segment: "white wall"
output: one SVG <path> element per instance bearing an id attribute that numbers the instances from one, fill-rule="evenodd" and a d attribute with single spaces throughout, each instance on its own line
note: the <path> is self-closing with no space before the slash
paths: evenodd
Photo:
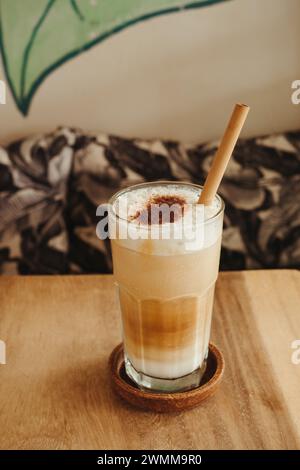
<path id="1" fill-rule="evenodd" d="M 223 130 L 225 122 L 235 101 L 244 101 L 252 106 L 244 135 L 300 128 L 300 107 L 291 103 L 291 81 L 300 78 L 300 0 L 234 0 L 202 9 L 192 10 L 160 17 L 138 24 L 114 36 L 66 64 L 49 77 L 36 94 L 28 118 L 22 118 L 9 94 L 7 105 L 0 105 L 0 138 L 2 143 L 13 137 L 37 131 L 50 130 L 59 124 L 66 124 L 90 130 L 101 130 L 129 136 L 178 138 L 187 141 L 201 141 L 218 137 Z"/>

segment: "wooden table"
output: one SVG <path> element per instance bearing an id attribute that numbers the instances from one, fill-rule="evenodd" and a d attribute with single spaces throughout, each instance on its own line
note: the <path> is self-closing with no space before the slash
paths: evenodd
<path id="1" fill-rule="evenodd" d="M 198 408 L 182 414 L 162 415 L 136 410 L 112 394 L 109 384 L 107 361 L 112 348 L 120 341 L 120 325 L 112 277 L 108 276 L 48 277 L 0 277 L 0 339 L 7 343 L 7 365 L 0 365 L 0 449 L 243 449 L 300 449 L 300 365 L 293 364 L 291 343 L 300 337 L 300 273 L 295 271 L 255 271 L 221 274 L 217 285 L 212 338 L 223 351 L 226 362 L 225 376 L 218 392 Z"/>

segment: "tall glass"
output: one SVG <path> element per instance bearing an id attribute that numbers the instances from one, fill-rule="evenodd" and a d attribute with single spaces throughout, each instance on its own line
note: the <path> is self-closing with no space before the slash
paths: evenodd
<path id="1" fill-rule="evenodd" d="M 165 228 L 164 224 L 138 226 L 139 238 L 136 240 L 137 230 L 136 220 L 121 216 L 116 208 L 120 200 L 135 200 L 135 192 L 143 190 L 164 195 L 165 190 L 168 194 L 194 194 L 193 199 L 195 203 L 203 187 L 193 184 L 173 182 L 159 182 L 137 185 L 121 191 L 114 195 L 110 201 L 109 223 L 117 225 L 117 230 L 112 238 L 112 247 L 114 275 L 118 290 L 122 322 L 126 373 L 141 389 L 165 392 L 173 392 L 187 390 L 198 386 L 205 370 L 210 334 L 215 284 L 218 274 L 224 207 L 222 199 L 217 195 L 214 202 L 215 210 L 200 220 L 191 218 L 189 230 L 180 236 L 175 231 L 168 237 L 158 239 L 156 231 Z M 190 240 L 191 228 L 198 236 L 196 240 Z M 121 234 L 120 226 L 128 230 L 127 235 Z"/>

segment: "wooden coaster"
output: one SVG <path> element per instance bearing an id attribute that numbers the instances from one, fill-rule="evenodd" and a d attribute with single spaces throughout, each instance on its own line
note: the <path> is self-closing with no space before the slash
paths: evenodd
<path id="1" fill-rule="evenodd" d="M 225 363 L 223 356 L 219 349 L 212 343 L 210 343 L 206 370 L 201 382 L 200 386 L 195 389 L 183 392 L 169 393 L 160 393 L 140 390 L 126 374 L 123 353 L 123 345 L 119 344 L 112 352 L 109 361 L 113 388 L 116 393 L 132 405 L 139 408 L 159 412 L 171 412 L 182 411 L 196 407 L 203 401 L 215 393 L 224 373 Z"/>

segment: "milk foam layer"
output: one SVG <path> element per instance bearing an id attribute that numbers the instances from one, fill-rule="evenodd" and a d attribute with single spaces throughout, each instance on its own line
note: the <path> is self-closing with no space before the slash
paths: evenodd
<path id="1" fill-rule="evenodd" d="M 201 190 L 197 186 L 189 185 L 184 186 L 174 183 L 165 183 L 161 185 L 157 184 L 144 186 L 142 185 L 120 194 L 114 202 L 110 215 L 110 225 L 112 221 L 117 227 L 117 234 L 118 242 L 126 248 L 154 255 L 168 255 L 181 254 L 206 248 L 216 243 L 220 233 L 220 224 L 222 224 L 222 217 L 215 217 L 221 212 L 222 202 L 217 195 L 210 207 L 197 204 Z M 186 205 L 182 216 L 172 223 L 146 225 L 140 222 L 136 215 L 144 211 L 150 201 L 158 197 L 178 197 L 183 199 Z M 119 236 L 120 232 L 124 235 Z"/>
<path id="2" fill-rule="evenodd" d="M 186 186 L 182 187 L 173 182 L 167 185 L 158 185 L 136 188 L 128 192 L 124 192 L 119 198 L 120 204 L 118 214 L 122 219 L 125 219 L 139 225 L 138 219 L 133 219 L 137 212 L 141 212 L 152 198 L 156 196 L 178 196 L 184 198 L 187 204 L 197 204 L 201 192 L 198 188 L 191 186 Z M 205 213 L 205 221 L 216 215 L 221 207 L 221 203 L 219 198 L 215 198 L 211 206 L 205 206 L 204 215 Z M 126 203 L 128 209 L 126 212 Z"/>

